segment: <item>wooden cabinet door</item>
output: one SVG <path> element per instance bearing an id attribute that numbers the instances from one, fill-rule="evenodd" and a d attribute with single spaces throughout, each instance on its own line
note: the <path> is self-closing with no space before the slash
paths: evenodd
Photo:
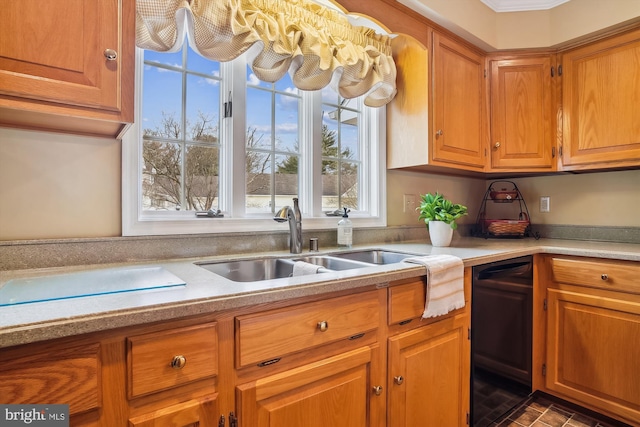
<path id="1" fill-rule="evenodd" d="M 294 426 L 317 427 L 362 427 L 371 425 L 371 417 L 369 413 L 370 399 L 384 399 L 384 395 L 377 396 L 373 393 L 370 381 L 370 368 L 373 350 L 367 346 L 352 351 L 264 378 L 239 386 L 236 393 L 239 423 L 243 426 L 262 427 L 287 427 Z"/>
<path id="2" fill-rule="evenodd" d="M 25 0 L 18 2 L 5 2 L 0 9 L 0 91 L 0 123 L 63 130 L 69 125 L 70 130 L 99 133 L 103 131 L 98 123 L 95 130 L 69 122 L 69 116 L 116 122 L 114 125 L 102 125 L 115 133 L 111 128 L 119 129 L 117 122 L 133 122 L 134 2 L 118 0 Z M 118 56 L 110 61 L 107 49 L 111 50 Z"/>
<path id="3" fill-rule="evenodd" d="M 397 70 L 397 95 L 387 106 L 387 167 L 391 169 L 428 165 L 430 161 L 429 138 L 429 51 L 424 44 L 412 37 L 404 34 L 399 34 L 391 40 L 392 51 Z"/>
<path id="4" fill-rule="evenodd" d="M 564 169 L 581 169 L 601 167 L 632 166 L 640 165 L 640 116 L 638 108 L 640 101 L 640 29 L 564 53 L 562 58 L 563 76 L 563 150 L 562 161 Z"/>
<path id="5" fill-rule="evenodd" d="M 590 290 L 590 294 L 549 288 L 548 293 L 546 387 L 550 390 L 584 405 L 636 425 L 640 424 L 640 301 L 637 295 L 619 293 L 620 299 L 602 291 Z"/>
<path id="6" fill-rule="evenodd" d="M 389 392 L 388 425 L 395 427 L 420 427 L 466 426 L 469 411 L 470 367 L 469 314 L 463 313 L 420 328 L 403 333 L 389 339 L 388 394 Z"/>
<path id="7" fill-rule="evenodd" d="M 491 75 L 491 168 L 500 170 L 509 169 L 521 171 L 554 170 L 553 153 L 553 146 L 555 142 L 552 118 L 552 92 L 551 55 L 545 56 L 495 60 L 490 62 Z"/>
<path id="8" fill-rule="evenodd" d="M 433 33 L 433 72 L 434 92 L 431 136 L 433 141 L 432 159 L 436 162 L 482 171 L 485 165 L 486 127 L 484 118 L 485 110 L 484 106 L 485 100 L 484 57 L 475 51 L 437 33 Z"/>

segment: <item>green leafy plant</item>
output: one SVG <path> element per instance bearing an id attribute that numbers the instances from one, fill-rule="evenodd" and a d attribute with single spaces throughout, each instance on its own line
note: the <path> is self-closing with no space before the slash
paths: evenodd
<path id="1" fill-rule="evenodd" d="M 454 222 L 461 217 L 467 214 L 467 207 L 459 204 L 455 204 L 445 198 L 437 192 L 434 194 L 428 193 L 421 196 L 421 201 L 420 206 L 416 209 L 419 213 L 419 219 L 424 221 L 426 225 L 431 221 L 441 221 L 449 224 L 453 230 L 457 229 L 457 224 Z"/>

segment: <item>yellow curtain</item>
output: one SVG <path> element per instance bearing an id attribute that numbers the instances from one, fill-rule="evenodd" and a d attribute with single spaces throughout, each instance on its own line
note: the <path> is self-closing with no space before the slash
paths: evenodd
<path id="1" fill-rule="evenodd" d="M 304 90 L 317 90 L 331 84 L 344 99 L 365 95 L 365 104 L 374 107 L 385 105 L 396 95 L 396 70 L 391 51 L 390 40 L 387 36 L 378 34 L 373 29 L 351 25 L 345 15 L 308 0 L 136 0 L 137 25 L 136 30 L 136 42 L 138 47 L 163 52 L 172 52 L 181 49 L 186 34 L 192 48 L 204 57 L 218 61 L 229 61 L 246 52 L 250 66 L 257 77 L 265 82 L 275 82 L 289 72 L 295 86 Z"/>

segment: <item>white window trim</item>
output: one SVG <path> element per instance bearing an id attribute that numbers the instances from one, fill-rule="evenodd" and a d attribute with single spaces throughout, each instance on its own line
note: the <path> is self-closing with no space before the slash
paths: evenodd
<path id="1" fill-rule="evenodd" d="M 136 48 L 135 121 L 122 138 L 122 235 L 127 236 L 215 233 L 266 231 L 281 231 L 287 229 L 286 225 L 276 223 L 269 215 L 237 217 L 234 213 L 244 211 L 244 198 L 231 195 L 244 193 L 245 187 L 245 177 L 243 168 L 237 168 L 229 161 L 221 169 L 221 176 L 231 178 L 221 180 L 221 201 L 227 208 L 225 218 L 196 218 L 193 212 L 142 211 L 140 200 L 142 186 L 140 181 L 141 137 L 141 126 L 140 107 L 143 69 L 144 64 L 142 50 Z M 369 209 L 366 216 L 353 211 L 350 215 L 354 228 L 386 227 L 386 108 L 368 108 L 363 111 L 363 123 L 360 127 L 360 143 L 378 136 L 378 147 L 371 147 L 367 150 L 361 149 L 362 156 L 368 156 L 363 162 L 364 168 L 372 168 L 369 174 L 364 169 L 361 196 Z M 306 163 L 301 166 L 301 178 L 300 187 L 304 194 L 313 194 L 314 200 L 300 198 L 304 230 L 334 229 L 340 217 L 322 217 L 320 198 L 320 181 L 311 178 L 320 175 L 320 171 L 312 170 L 316 166 L 312 165 L 309 156 L 302 156 Z M 235 132 L 244 132 L 244 119 L 224 120 L 221 129 L 221 138 L 232 137 Z M 300 150 L 316 150 L 318 156 L 322 144 L 311 142 L 312 129 L 305 125 L 301 131 L 307 144 Z M 302 105 L 302 114 L 307 114 L 317 108 L 322 108 L 319 94 Z M 233 156 L 232 150 L 244 152 L 244 146 L 235 144 L 222 148 L 222 156 Z M 244 99 L 233 98 L 235 112 L 245 112 Z M 231 84 L 236 86 L 245 85 L 244 79 L 233 79 Z M 321 116 L 316 114 L 317 122 L 312 127 L 321 125 Z M 235 69 L 233 75 L 244 75 L 244 68 L 239 74 Z M 220 65 L 232 67 L 234 63 Z M 371 125 L 377 121 L 377 126 Z"/>

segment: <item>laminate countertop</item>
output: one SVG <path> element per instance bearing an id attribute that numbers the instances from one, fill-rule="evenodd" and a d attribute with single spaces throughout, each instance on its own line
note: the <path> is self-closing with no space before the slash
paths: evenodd
<path id="1" fill-rule="evenodd" d="M 13 280 L 36 279 L 40 284 L 49 281 L 56 286 L 63 286 L 67 278 L 70 284 L 78 274 L 90 273 L 97 277 L 111 269 L 155 269 L 159 268 L 181 279 L 186 285 L 172 287 L 60 299 L 38 302 L 0 306 L 0 348 L 63 337 L 201 314 L 211 313 L 253 305 L 345 290 L 376 286 L 383 287 L 392 281 L 415 277 L 426 274 L 423 266 L 404 262 L 310 275 L 252 282 L 233 282 L 198 266 L 199 262 L 268 257 L 290 257 L 289 252 L 270 252 L 258 254 L 166 260 L 155 262 L 81 266 L 9 271 L 0 271 L 0 288 Z M 359 246 L 348 249 L 327 249 L 315 254 L 327 254 L 368 249 L 380 249 L 423 255 L 448 254 L 461 258 L 467 267 L 538 253 L 545 253 L 625 260 L 640 262 L 640 245 L 635 244 L 549 239 L 517 239 L 513 240 L 462 238 L 454 241 L 451 247 L 441 248 L 424 243 L 412 242 Z"/>

